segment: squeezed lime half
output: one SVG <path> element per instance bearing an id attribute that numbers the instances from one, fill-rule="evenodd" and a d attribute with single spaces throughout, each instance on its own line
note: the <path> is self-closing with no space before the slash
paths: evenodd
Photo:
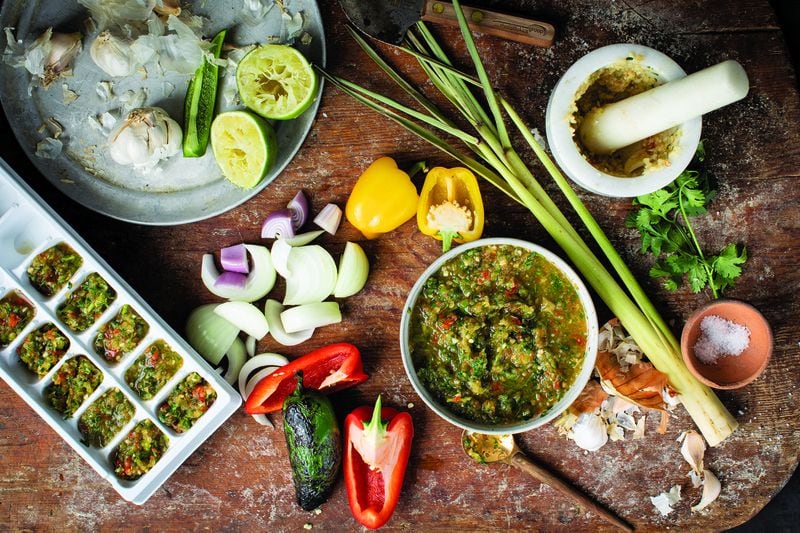
<path id="1" fill-rule="evenodd" d="M 214 120 L 211 127 L 211 143 L 214 156 L 224 176 L 236 186 L 246 189 L 254 188 L 263 178 L 272 166 L 275 160 L 277 149 L 277 140 L 274 130 L 266 120 L 248 111 L 232 111 L 219 114 Z"/>
<path id="2" fill-rule="evenodd" d="M 236 73 L 237 85 L 241 99 L 245 106 L 267 119 L 284 120 L 295 118 L 308 109 L 315 97 L 318 81 L 317 74 L 302 53 L 288 45 L 274 44 L 265 44 L 259 46 L 250 52 L 239 62 Z"/>

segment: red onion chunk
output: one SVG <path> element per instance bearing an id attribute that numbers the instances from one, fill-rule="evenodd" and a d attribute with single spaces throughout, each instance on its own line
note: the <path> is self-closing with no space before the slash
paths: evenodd
<path id="1" fill-rule="evenodd" d="M 247 276 L 239 272 L 223 271 L 216 280 L 214 284 L 215 287 L 227 287 L 239 289 L 244 289 L 247 282 Z"/>
<path id="2" fill-rule="evenodd" d="M 335 234 L 339 227 L 342 215 L 341 209 L 335 204 L 330 203 L 326 205 L 314 219 L 315 224 L 330 234 Z"/>
<path id="3" fill-rule="evenodd" d="M 249 273 L 249 268 L 247 256 L 247 251 L 244 244 L 240 244 L 221 249 L 220 256 L 221 267 L 226 271 L 235 272 L 245 274 Z"/>
<path id="4" fill-rule="evenodd" d="M 308 201 L 301 189 L 290 202 L 287 206 L 291 213 L 292 223 L 294 229 L 297 230 L 304 225 L 308 217 L 310 211 Z"/>
<path id="5" fill-rule="evenodd" d="M 261 238 L 290 238 L 295 235 L 294 228 L 292 224 L 292 214 L 291 210 L 287 208 L 273 212 L 263 222 L 261 234 Z"/>

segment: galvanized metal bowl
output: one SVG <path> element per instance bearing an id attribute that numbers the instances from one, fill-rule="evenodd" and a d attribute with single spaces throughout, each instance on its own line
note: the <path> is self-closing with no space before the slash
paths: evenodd
<path id="1" fill-rule="evenodd" d="M 415 390 L 429 408 L 442 418 L 454 425 L 472 431 L 490 434 L 520 433 L 540 426 L 556 418 L 575 400 L 590 378 L 595 363 L 597 352 L 598 322 L 593 303 L 588 291 L 579 277 L 567 263 L 550 251 L 540 246 L 526 241 L 509 238 L 486 238 L 461 245 L 444 254 L 428 267 L 413 286 L 404 306 L 400 326 L 400 342 L 402 358 L 405 370 Z M 508 245 L 520 247 L 537 253 L 559 269 L 574 287 L 581 301 L 586 319 L 587 341 L 581 368 L 573 382 L 559 401 L 536 417 L 503 424 L 488 424 L 476 422 L 455 413 L 446 405 L 441 402 L 423 385 L 418 376 L 412 358 L 410 337 L 413 310 L 424 285 L 445 263 L 468 250 L 489 245 Z"/>

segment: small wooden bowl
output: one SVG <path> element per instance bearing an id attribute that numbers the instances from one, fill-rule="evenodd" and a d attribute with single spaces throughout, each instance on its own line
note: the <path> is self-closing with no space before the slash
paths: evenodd
<path id="1" fill-rule="evenodd" d="M 747 303 L 735 300 L 717 300 L 697 310 L 689 317 L 682 331 L 681 346 L 684 361 L 690 371 L 703 383 L 713 388 L 722 389 L 733 389 L 740 388 L 750 383 L 758 377 L 766 367 L 771 356 L 773 345 L 773 335 L 769 324 L 760 312 Z M 748 347 L 738 356 L 722 356 L 714 364 L 706 364 L 697 359 L 694 353 L 694 345 L 701 333 L 700 324 L 703 318 L 710 315 L 715 315 L 750 329 L 750 341 Z"/>

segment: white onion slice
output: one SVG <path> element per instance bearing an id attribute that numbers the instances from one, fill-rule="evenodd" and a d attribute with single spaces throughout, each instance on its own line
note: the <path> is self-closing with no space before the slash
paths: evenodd
<path id="1" fill-rule="evenodd" d="M 255 353 L 257 341 L 255 337 L 248 335 L 245 341 L 245 347 L 248 357 L 253 357 Z"/>
<path id="2" fill-rule="evenodd" d="M 224 318 L 214 313 L 214 310 L 218 304 L 208 304 L 200 306 L 192 311 L 187 319 L 186 330 L 187 339 L 191 346 L 207 361 L 213 365 L 217 365 L 234 342 L 239 332 L 239 328 Z"/>
<path id="3" fill-rule="evenodd" d="M 280 367 L 288 363 L 286 358 L 277 354 L 261 354 L 250 360 L 255 361 L 259 364 L 254 364 L 248 361 L 247 368 L 243 367 L 240 373 L 238 382 L 240 394 L 245 402 L 249 396 L 260 381 Z M 271 421 L 266 414 L 257 414 L 252 416 L 255 421 L 261 425 L 270 427 L 274 427 Z M 248 379 L 249 373 L 256 369 L 260 369 L 253 376 Z"/>
<path id="4" fill-rule="evenodd" d="M 270 353 L 264 353 L 254 356 L 245 363 L 240 371 L 238 381 L 238 386 L 240 393 L 245 390 L 249 375 L 255 370 L 269 366 L 282 366 L 288 363 L 288 359 L 280 354 Z M 248 395 L 243 397 L 246 401 Z"/>
<path id="5" fill-rule="evenodd" d="M 353 295 L 359 292 L 365 286 L 369 271 L 369 261 L 362 247 L 356 243 L 348 241 L 340 259 L 337 280 L 333 293 L 336 298 L 345 298 Z"/>
<path id="6" fill-rule="evenodd" d="M 269 331 L 269 326 L 263 313 L 256 307 L 250 303 L 238 301 L 232 301 L 219 304 L 214 310 L 214 312 L 236 326 L 241 330 L 257 339 L 262 339 Z"/>
<path id="7" fill-rule="evenodd" d="M 265 306 L 265 315 L 270 329 L 270 333 L 274 340 L 279 343 L 286 346 L 293 346 L 301 343 L 311 338 L 315 330 L 313 327 L 292 333 L 287 333 L 284 329 L 280 314 L 286 309 L 277 300 L 267 299 Z"/>
<path id="8" fill-rule="evenodd" d="M 322 230 L 316 230 L 296 235 L 293 237 L 284 239 L 286 243 L 294 247 L 307 245 L 325 232 Z"/>
<path id="9" fill-rule="evenodd" d="M 316 302 L 314 303 L 300 305 L 283 311 L 280 316 L 284 329 L 287 333 L 293 333 L 308 329 L 311 329 L 341 322 L 342 318 L 338 302 Z"/>
<path id="10" fill-rule="evenodd" d="M 253 302 L 265 296 L 274 286 L 276 279 L 276 273 L 272 263 L 269 251 L 266 247 L 258 245 L 244 245 L 250 255 L 252 262 L 252 267 L 246 281 L 244 288 L 238 288 L 225 285 L 216 286 L 216 281 L 220 274 L 214 262 L 213 254 L 204 254 L 202 261 L 201 276 L 203 283 L 209 291 L 219 297 L 238 301 Z"/>
<path id="11" fill-rule="evenodd" d="M 272 262 L 276 272 L 284 278 L 288 278 L 290 275 L 288 264 L 289 256 L 292 250 L 292 246 L 284 239 L 276 239 L 273 243 L 271 253 Z"/>
<path id="12" fill-rule="evenodd" d="M 229 384 L 234 385 L 247 358 L 245 344 L 241 339 L 237 337 L 229 349 L 226 353 L 226 356 L 228 360 L 228 367 L 223 377 Z"/>
<path id="13" fill-rule="evenodd" d="M 286 279 L 286 290 L 283 305 L 298 305 L 321 302 L 331 295 L 336 285 L 337 273 L 336 265 L 331 255 L 323 248 L 317 244 L 293 248 L 288 259 L 288 267 L 289 275 Z"/>

